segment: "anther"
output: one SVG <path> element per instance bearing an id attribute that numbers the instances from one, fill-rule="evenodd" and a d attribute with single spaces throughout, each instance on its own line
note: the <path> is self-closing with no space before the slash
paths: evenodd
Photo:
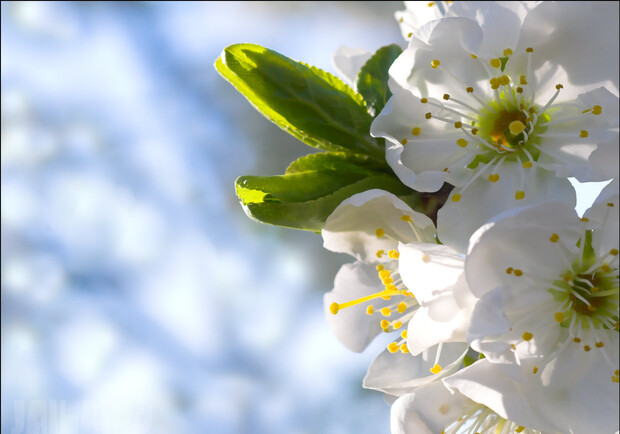
<path id="1" fill-rule="evenodd" d="M 477 60 L 477 56 L 474 54 L 470 54 L 471 58 L 475 60 L 476 58 Z"/>
<path id="2" fill-rule="evenodd" d="M 408 336 L 407 330 L 403 330 L 400 335 L 402 335 L 400 336 L 404 339 L 407 339 L 407 334 Z"/>
<path id="3" fill-rule="evenodd" d="M 335 315 L 337 314 L 339 310 L 339 306 L 338 303 L 335 302 L 330 305 L 329 309 L 332 314 Z"/>
<path id="4" fill-rule="evenodd" d="M 410 216 L 408 215 L 402 215 L 401 218 L 401 220 L 407 222 L 411 222 L 412 220 Z"/>
<path id="5" fill-rule="evenodd" d="M 379 258 L 381 258 L 384 253 L 384 250 L 379 250 L 376 252 L 376 256 Z"/>
<path id="6" fill-rule="evenodd" d="M 440 61 L 436 59 L 434 59 L 431 63 L 432 68 L 435 69 L 440 65 Z"/>
<path id="7" fill-rule="evenodd" d="M 437 374 L 442 371 L 440 370 L 442 369 L 440 365 L 436 364 L 430 369 L 430 372 L 434 374 Z"/>
<path id="8" fill-rule="evenodd" d="M 412 130 L 412 134 L 413 136 L 417 136 L 420 135 L 421 131 L 421 128 L 419 127 L 414 127 Z"/>
<path id="9" fill-rule="evenodd" d="M 514 271 L 513 267 L 508 267 L 506 270 L 506 274 L 510 274 Z"/>
<path id="10" fill-rule="evenodd" d="M 391 310 L 387 307 L 385 307 L 380 310 L 382 311 L 380 311 L 383 316 L 388 317 L 391 315 Z"/>
<path id="11" fill-rule="evenodd" d="M 533 338 L 533 334 L 529 332 L 525 332 L 522 334 L 522 338 L 524 341 L 528 341 L 532 339 Z"/>
<path id="12" fill-rule="evenodd" d="M 401 328 L 402 326 L 402 322 L 398 321 L 397 321 L 395 322 L 394 322 L 392 326 L 394 330 L 397 330 Z"/>
<path id="13" fill-rule="evenodd" d="M 457 121 L 454 123 L 454 127 L 458 129 L 462 128 L 462 123 L 461 121 Z"/>
<path id="14" fill-rule="evenodd" d="M 385 320 L 381 320 L 380 322 L 380 326 L 382 329 L 387 331 L 387 330 L 389 326 L 389 321 Z"/>
<path id="15" fill-rule="evenodd" d="M 524 199 L 525 195 L 525 192 L 523 191 L 516 191 L 515 194 L 515 198 L 516 200 L 520 200 Z"/>
<path id="16" fill-rule="evenodd" d="M 509 48 L 508 48 L 503 51 L 504 56 L 508 57 L 509 56 L 513 54 L 513 51 Z"/>
<path id="17" fill-rule="evenodd" d="M 516 88 L 516 92 L 519 93 L 523 93 L 523 88 L 519 86 L 519 87 Z"/>
<path id="18" fill-rule="evenodd" d="M 399 252 L 396 250 L 391 250 L 388 252 L 388 256 L 392 259 L 398 259 L 399 257 Z"/>
<path id="19" fill-rule="evenodd" d="M 532 373 L 535 374 L 538 372 L 538 368 L 539 367 L 535 366 L 534 365 Z"/>
<path id="20" fill-rule="evenodd" d="M 500 179 L 499 174 L 490 174 L 488 178 L 489 181 L 492 182 L 496 182 Z"/>
<path id="21" fill-rule="evenodd" d="M 429 112 L 425 114 L 425 118 L 427 119 L 431 119 L 432 116 L 430 112 Z"/>
<path id="22" fill-rule="evenodd" d="M 559 323 L 563 322 L 565 318 L 565 316 L 563 312 L 556 312 L 554 316 L 555 321 Z"/>
<path id="23" fill-rule="evenodd" d="M 428 99 L 424 97 L 420 99 L 420 102 L 424 104 L 428 103 Z"/>
<path id="24" fill-rule="evenodd" d="M 583 138 L 587 138 L 589 135 L 588 131 L 586 130 L 581 130 L 579 136 L 579 137 Z"/>
<path id="25" fill-rule="evenodd" d="M 520 134 L 526 129 L 526 125 L 521 122 L 521 121 L 517 120 L 510 122 L 509 127 L 510 133 L 515 136 Z"/>
<path id="26" fill-rule="evenodd" d="M 373 315 L 374 313 L 374 309 L 373 305 L 368 305 L 366 311 L 367 315 Z"/>
<path id="27" fill-rule="evenodd" d="M 490 60 L 490 63 L 491 67 L 495 68 L 499 68 L 501 66 L 501 62 L 498 58 L 494 58 Z"/>
<path id="28" fill-rule="evenodd" d="M 619 252 L 618 249 L 614 249 L 616 248 L 612 249 L 609 252 L 610 255 L 617 256 Z"/>
<path id="29" fill-rule="evenodd" d="M 478 132 L 479 130 L 477 128 L 473 128 L 471 131 L 471 134 L 475 136 Z"/>
<path id="30" fill-rule="evenodd" d="M 384 230 L 381 228 L 377 228 L 376 231 L 376 236 L 379 238 L 383 237 L 385 234 Z"/>
<path id="31" fill-rule="evenodd" d="M 596 342 L 595 345 L 597 348 L 602 348 L 604 345 L 604 343 L 602 342 Z"/>
<path id="32" fill-rule="evenodd" d="M 602 112 L 602 107 L 599 105 L 594 105 L 592 109 L 592 114 L 596 115 L 600 115 Z"/>
<path id="33" fill-rule="evenodd" d="M 584 351 L 589 352 L 591 349 L 591 347 L 587 345 L 584 345 Z"/>
<path id="34" fill-rule="evenodd" d="M 527 85 L 528 83 L 525 75 L 521 75 L 520 78 L 520 84 L 523 85 Z"/>
<path id="35" fill-rule="evenodd" d="M 390 353 L 394 353 L 398 351 L 399 349 L 399 344 L 395 342 L 393 342 L 387 346 L 387 348 Z"/>
<path id="36" fill-rule="evenodd" d="M 468 143 L 464 138 L 461 138 L 456 141 L 456 142 L 458 146 L 462 147 L 466 147 Z"/>
<path id="37" fill-rule="evenodd" d="M 449 100 L 450 99 L 450 95 L 446 93 L 446 94 L 443 95 L 443 99 L 445 100 Z"/>
<path id="38" fill-rule="evenodd" d="M 580 343 L 581 341 L 582 340 L 578 337 L 575 337 L 574 339 L 573 337 L 573 341 L 576 343 Z"/>
<path id="39" fill-rule="evenodd" d="M 533 163 L 529 161 L 527 161 L 522 164 L 523 169 L 524 168 L 531 168 L 533 165 Z"/>
<path id="40" fill-rule="evenodd" d="M 457 193 L 453 195 L 451 199 L 454 202 L 459 202 L 461 199 L 461 194 Z"/>
<path id="41" fill-rule="evenodd" d="M 554 243 L 558 242 L 559 238 L 559 235 L 555 233 L 553 233 L 550 238 L 550 241 Z"/>
<path id="42" fill-rule="evenodd" d="M 526 48 L 526 53 L 531 53 L 535 50 L 531 47 L 527 47 L 529 48 Z"/>
<path id="43" fill-rule="evenodd" d="M 404 145 L 406 145 L 408 141 L 405 137 L 404 139 L 401 140 L 401 144 Z"/>
<path id="44" fill-rule="evenodd" d="M 513 274 L 518 277 L 523 275 L 523 274 L 522 270 L 518 269 L 514 269 Z"/>
<path id="45" fill-rule="evenodd" d="M 409 350 L 406 344 L 404 343 L 400 345 L 400 351 L 404 354 L 410 353 L 409 352 Z"/>
<path id="46" fill-rule="evenodd" d="M 473 87 L 467 87 L 466 89 L 467 93 L 473 93 L 474 91 Z"/>
<path id="47" fill-rule="evenodd" d="M 558 90 L 563 89 L 563 85 L 562 84 L 558 84 L 555 86 L 556 90 Z"/>
<path id="48" fill-rule="evenodd" d="M 398 305 L 397 308 L 397 309 L 399 313 L 403 313 L 407 308 L 407 307 L 406 303 L 401 301 Z"/>

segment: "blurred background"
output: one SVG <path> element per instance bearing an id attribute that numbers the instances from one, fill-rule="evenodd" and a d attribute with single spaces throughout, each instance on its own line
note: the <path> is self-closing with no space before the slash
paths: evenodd
<path id="1" fill-rule="evenodd" d="M 1 110 L 2 122 L 1 291 L 2 433 L 388 433 L 389 409 L 380 393 L 364 390 L 360 383 L 370 362 L 385 343 L 377 342 L 361 354 L 350 353 L 330 334 L 321 301 L 340 265 L 351 259 L 324 250 L 319 235 L 257 224 L 245 216 L 234 194 L 234 178 L 244 174 L 269 175 L 282 173 L 290 161 L 312 150 L 269 123 L 215 72 L 213 64 L 225 46 L 245 41 L 259 44 L 334 73 L 330 58 L 340 45 L 373 51 L 382 46 L 403 41 L 393 14 L 404 7 L 400 2 L 1 2 Z"/>
<path id="2" fill-rule="evenodd" d="M 242 42 L 257 43 L 334 73 L 330 56 L 341 45 L 373 51 L 383 45 L 403 41 L 393 14 L 404 6 L 399 2 L 1 2 L 2 141 L 1 276 L 2 433 L 171 433 L 380 433 L 389 431 L 389 409 L 381 394 L 361 389 L 361 380 L 380 343 L 360 355 L 351 353 L 333 338 L 324 319 L 322 295 L 331 288 L 335 273 L 349 258 L 323 250 L 320 235 L 257 224 L 245 216 L 234 194 L 234 178 L 246 174 L 269 175 L 282 173 L 290 161 L 312 150 L 266 121 L 212 67 L 225 45 Z"/>

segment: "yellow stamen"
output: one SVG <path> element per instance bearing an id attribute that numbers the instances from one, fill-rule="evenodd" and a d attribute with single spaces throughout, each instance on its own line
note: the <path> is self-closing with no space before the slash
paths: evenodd
<path id="1" fill-rule="evenodd" d="M 457 193 L 453 195 L 451 199 L 454 202 L 459 202 L 461 199 L 461 194 Z"/>
<path id="2" fill-rule="evenodd" d="M 587 138 L 589 135 L 588 131 L 586 130 L 581 130 L 579 136 L 579 137 L 583 138 Z"/>
<path id="3" fill-rule="evenodd" d="M 401 144 L 404 145 L 406 145 L 408 141 L 405 137 L 404 139 L 401 140 Z"/>
<path id="4" fill-rule="evenodd" d="M 456 141 L 456 142 L 458 146 L 462 147 L 466 147 L 468 145 L 468 141 L 466 139 L 462 138 L 461 138 Z"/>
<path id="5" fill-rule="evenodd" d="M 412 220 L 410 216 L 408 215 L 402 215 L 401 218 L 401 220 L 407 222 L 411 222 Z"/>
<path id="6" fill-rule="evenodd" d="M 523 169 L 524 168 L 530 168 L 534 165 L 531 163 L 533 162 L 527 161 L 522 164 Z"/>
<path id="7" fill-rule="evenodd" d="M 329 309 L 332 314 L 335 315 L 337 314 L 339 310 L 339 306 L 338 303 L 335 302 L 330 305 Z"/>
<path id="8" fill-rule="evenodd" d="M 509 126 L 510 133 L 515 136 L 520 134 L 526 129 L 526 125 L 522 122 L 519 120 L 515 120 L 510 123 Z"/>
<path id="9" fill-rule="evenodd" d="M 555 321 L 559 323 L 563 322 L 565 318 L 565 316 L 563 312 L 556 312 L 554 316 Z"/>
<path id="10" fill-rule="evenodd" d="M 515 198 L 516 200 L 520 200 L 524 199 L 525 195 L 525 192 L 523 191 L 516 191 L 515 194 Z"/>
<path id="11" fill-rule="evenodd" d="M 399 313 L 403 313 L 407 308 L 407 307 L 406 303 L 401 301 L 398 305 L 397 308 L 397 309 Z"/>
<path id="12" fill-rule="evenodd" d="M 514 269 L 513 274 L 518 277 L 522 275 L 523 274 L 522 270 L 518 269 Z"/>
<path id="13" fill-rule="evenodd" d="M 367 314 L 369 315 L 373 315 L 374 313 L 374 309 L 373 305 L 368 305 L 366 311 Z"/>
<path id="14" fill-rule="evenodd" d="M 421 131 L 421 128 L 419 127 L 414 127 L 412 130 L 412 134 L 413 136 L 417 136 L 420 135 Z"/>
<path id="15" fill-rule="evenodd" d="M 602 107 L 599 105 L 594 105 L 592 109 L 592 114 L 596 115 L 600 115 L 602 112 Z"/>
<path id="16" fill-rule="evenodd" d="M 398 351 L 399 349 L 399 344 L 395 342 L 393 342 L 387 346 L 387 348 L 390 353 L 394 353 Z"/>
<path id="17" fill-rule="evenodd" d="M 442 369 L 440 365 L 436 364 L 431 368 L 430 367 L 430 372 L 434 374 L 437 374 L 442 371 L 440 370 Z"/>
<path id="18" fill-rule="evenodd" d="M 554 232 L 550 238 L 550 241 L 554 243 L 558 242 L 559 238 L 559 235 L 555 233 Z"/>
<path id="19" fill-rule="evenodd" d="M 434 59 L 431 63 L 432 68 L 435 69 L 440 65 L 440 61 L 436 59 Z"/>
<path id="20" fill-rule="evenodd" d="M 388 252 L 388 256 L 392 259 L 398 259 L 399 257 L 399 252 L 396 250 L 391 250 Z"/>
<path id="21" fill-rule="evenodd" d="M 496 182 L 500 179 L 499 174 L 490 174 L 488 178 L 489 181 L 492 182 Z"/>
<path id="22" fill-rule="evenodd" d="M 524 332 L 522 335 L 523 340 L 528 341 L 532 339 L 533 338 L 533 334 L 529 332 Z"/>
<path id="23" fill-rule="evenodd" d="M 376 231 L 376 236 L 379 238 L 383 237 L 385 235 L 385 231 L 381 228 L 377 228 Z"/>

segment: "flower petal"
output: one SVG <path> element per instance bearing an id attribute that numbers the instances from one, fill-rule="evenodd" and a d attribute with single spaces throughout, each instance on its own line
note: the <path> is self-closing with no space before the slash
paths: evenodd
<path id="1" fill-rule="evenodd" d="M 454 188 L 451 198 L 460 193 L 461 197 L 458 202 L 449 199 L 445 205 L 438 211 L 438 236 L 440 241 L 462 252 L 466 251 L 469 238 L 473 232 L 492 218 L 505 211 L 527 205 L 555 200 L 562 200 L 568 202 L 573 208 L 576 202 L 575 191 L 568 180 L 555 177 L 551 172 L 537 168 L 523 169 L 516 163 L 505 163 L 501 168 L 499 181 L 492 183 L 485 179 L 478 178 L 464 191 L 460 188 Z M 524 197 L 520 200 L 516 200 L 516 191 L 524 191 Z"/>
<path id="2" fill-rule="evenodd" d="M 421 242 L 430 242 L 434 240 L 435 228 L 430 218 L 413 210 L 403 201 L 389 192 L 374 189 L 354 195 L 340 204 L 328 218 L 322 231 L 325 248 L 334 252 L 347 253 L 364 262 L 371 263 L 385 262 L 388 258 L 387 254 L 389 250 L 396 249 L 399 241 L 408 243 Z M 403 215 L 410 215 L 415 230 L 411 228 L 410 223 L 402 220 Z M 383 252 L 382 256 L 377 254 Z"/>
<path id="3" fill-rule="evenodd" d="M 330 312 L 331 303 L 343 303 L 375 293 L 382 289 L 375 267 L 359 262 L 350 263 L 343 265 L 335 277 L 334 289 L 324 295 L 324 308 L 329 326 L 334 334 L 341 343 L 353 352 L 362 352 L 370 342 L 381 332 L 380 321 L 375 317 L 366 314 L 366 308 L 359 306 L 354 306 L 340 310 L 335 315 Z M 379 309 L 390 303 L 379 298 L 372 302 Z"/>
<path id="4" fill-rule="evenodd" d="M 341 45 L 332 56 L 332 64 L 347 84 L 352 87 L 355 85 L 357 76 L 363 66 L 371 58 L 372 53 L 360 48 L 349 48 Z"/>

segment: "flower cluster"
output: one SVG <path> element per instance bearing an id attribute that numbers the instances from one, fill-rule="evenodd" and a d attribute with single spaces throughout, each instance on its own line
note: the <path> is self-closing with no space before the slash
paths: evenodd
<path id="1" fill-rule="evenodd" d="M 369 368 L 363 385 L 393 396 L 392 433 L 522 432 L 569 433 L 612 433 L 618 431 L 619 332 L 618 245 L 618 3 L 585 3 L 457 2 L 407 2 L 407 9 L 395 15 L 409 44 L 389 69 L 392 96 L 371 126 L 371 135 L 386 139 L 386 160 L 402 183 L 419 192 L 436 192 L 446 183 L 454 187 L 438 213 L 437 224 L 390 193 L 376 189 L 354 195 L 338 206 L 326 221 L 322 233 L 326 249 L 352 255 L 356 261 L 341 268 L 332 291 L 325 296 L 326 316 L 336 337 L 352 351 L 362 351 L 379 334 L 389 334 L 390 342 Z M 574 210 L 575 194 L 567 176 L 583 181 L 613 180 L 581 218 Z M 334 61 L 341 72 L 351 74 L 350 67 L 361 53 L 340 50 Z"/>
<path id="2" fill-rule="evenodd" d="M 619 143 L 618 2 L 405 2 L 406 10 L 395 13 L 407 46 L 388 45 L 374 53 L 342 48 L 334 55 L 334 64 L 346 83 L 324 72 L 257 46 L 244 45 L 227 48 L 215 67 L 273 122 L 309 145 L 325 151 L 293 161 L 283 176 L 238 178 L 236 190 L 248 215 L 262 222 L 321 232 L 326 250 L 352 255 L 356 261 L 343 266 L 335 277 L 334 289 L 323 297 L 327 319 L 336 337 L 351 351 L 362 352 L 372 340 L 386 338 L 385 349 L 369 367 L 363 386 L 385 393 L 391 403 L 392 433 L 539 433 L 610 434 L 618 431 L 619 381 L 618 149 Z M 583 216 L 575 211 L 576 194 L 569 177 L 581 182 L 610 181 Z"/>

